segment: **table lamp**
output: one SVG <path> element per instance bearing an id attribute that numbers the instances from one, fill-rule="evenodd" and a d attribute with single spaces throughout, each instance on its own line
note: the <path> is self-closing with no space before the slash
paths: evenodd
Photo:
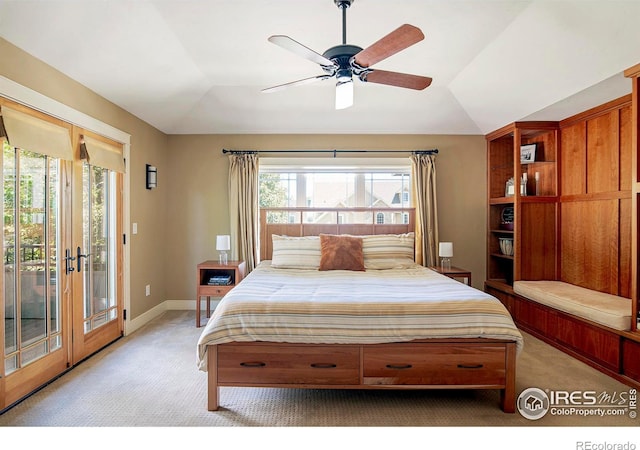
<path id="1" fill-rule="evenodd" d="M 216 244 L 216 250 L 219 251 L 219 264 L 228 264 L 228 260 L 227 251 L 230 250 L 230 235 L 217 235 Z"/>
<path id="2" fill-rule="evenodd" d="M 439 242 L 439 253 L 442 270 L 451 270 L 451 259 L 453 256 L 453 242 Z"/>

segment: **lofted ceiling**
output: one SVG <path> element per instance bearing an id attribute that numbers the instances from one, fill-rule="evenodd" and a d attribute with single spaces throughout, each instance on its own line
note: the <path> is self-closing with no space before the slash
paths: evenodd
<path id="1" fill-rule="evenodd" d="M 335 79 L 266 94 L 261 89 L 324 73 L 318 65 L 266 41 L 273 34 L 286 35 L 319 53 L 342 42 L 342 14 L 331 0 L 0 0 L 0 36 L 167 134 L 250 133 L 332 133 L 484 134 L 516 120 L 559 120 L 630 92 L 631 83 L 622 76 L 623 70 L 640 62 L 640 0 L 567 1 L 431 0 L 356 0 L 347 11 L 347 43 L 365 48 L 406 22 L 421 28 L 426 39 L 376 64 L 373 68 L 433 77 L 432 85 L 421 91 L 356 81 L 353 108 L 334 110 Z"/>

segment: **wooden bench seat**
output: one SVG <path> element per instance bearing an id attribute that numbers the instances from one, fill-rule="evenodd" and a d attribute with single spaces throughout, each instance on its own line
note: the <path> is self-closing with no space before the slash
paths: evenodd
<path id="1" fill-rule="evenodd" d="M 486 280 L 485 290 L 500 300 L 510 312 L 518 328 L 532 335 L 628 385 L 640 390 L 640 333 L 629 331 L 631 327 L 631 301 L 627 298 L 604 294 L 567 283 L 543 281 L 515 281 L 512 286 L 498 280 Z"/>
<path id="2" fill-rule="evenodd" d="M 543 280 L 541 281 L 515 281 L 513 287 L 514 292 L 523 297 L 556 309 L 620 331 L 626 331 L 630 329 L 632 310 L 631 299 L 600 292 L 563 282 Z"/>

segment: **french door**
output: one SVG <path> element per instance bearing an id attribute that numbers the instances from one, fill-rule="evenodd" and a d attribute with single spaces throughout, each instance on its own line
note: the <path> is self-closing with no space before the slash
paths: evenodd
<path id="1" fill-rule="evenodd" d="M 49 151 L 48 145 L 54 145 L 49 137 L 40 143 L 20 138 L 21 133 L 47 133 L 36 127 L 50 125 L 53 120 L 12 103 L 19 125 L 6 126 L 6 136 L 2 143 L 3 217 L 3 265 L 0 339 L 4 342 L 0 367 L 0 410 L 11 405 L 99 349 L 121 336 L 123 331 L 122 280 L 122 230 L 122 173 L 96 164 L 87 154 L 80 151 L 82 135 L 89 133 L 72 125 L 53 123 L 68 133 L 64 146 L 70 146 L 70 152 Z M 4 124 L 9 125 L 12 110 L 0 103 Z M 102 142 L 96 135 L 94 141 L 117 148 L 117 143 Z M 94 147 L 97 163 L 101 162 L 99 145 Z"/>
<path id="2" fill-rule="evenodd" d="M 66 249 L 67 272 L 72 281 L 72 364 L 75 364 L 119 337 L 123 334 L 122 243 L 122 174 L 110 169 L 92 164 L 86 160 L 74 163 L 73 177 L 75 189 L 72 197 L 73 211 L 81 212 L 81 217 L 76 213 L 71 225 L 72 237 L 70 248 Z"/>

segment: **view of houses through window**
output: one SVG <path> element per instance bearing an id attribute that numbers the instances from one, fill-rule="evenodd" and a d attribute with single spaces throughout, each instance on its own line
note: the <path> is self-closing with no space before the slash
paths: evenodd
<path id="1" fill-rule="evenodd" d="M 395 208 L 407 208 L 411 206 L 411 196 L 410 167 L 401 169 L 373 170 L 362 169 L 356 170 L 343 168 L 294 170 L 261 168 L 259 180 L 259 193 L 260 207 L 301 207 L 318 209 L 337 208 L 372 208 L 370 212 L 353 212 L 342 214 L 338 212 L 337 219 L 339 223 L 375 223 L 379 224 L 390 223 L 408 223 L 408 217 L 405 212 L 393 211 L 385 212 L 384 209 Z M 304 222 L 325 223 L 335 221 L 335 213 L 317 212 L 310 211 L 302 215 Z M 274 212 L 268 214 L 268 223 L 292 223 L 299 220 L 300 215 Z"/>

